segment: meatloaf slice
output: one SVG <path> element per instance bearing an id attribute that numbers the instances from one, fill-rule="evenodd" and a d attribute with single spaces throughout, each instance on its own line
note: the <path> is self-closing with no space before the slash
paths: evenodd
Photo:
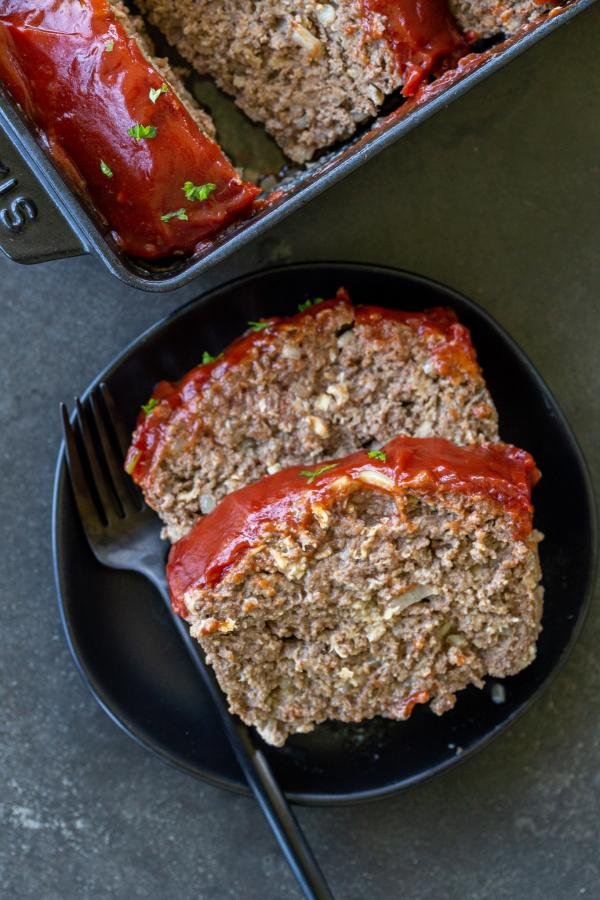
<path id="1" fill-rule="evenodd" d="M 376 453 L 361 452 L 317 467 L 293 467 L 231 494 L 170 550 L 168 577 L 174 610 L 188 620 L 229 700 L 230 710 L 258 729 L 265 741 L 280 746 L 292 732 L 307 732 L 326 719 L 356 722 L 376 716 L 407 719 L 416 703 L 428 703 L 438 715 L 454 706 L 457 691 L 471 684 L 481 688 L 486 675 L 501 677 L 517 673 L 534 659 L 543 605 L 537 544 L 541 536 L 532 530 L 531 488 L 539 476 L 530 454 L 504 444 L 459 448 L 442 439 L 398 437 Z"/>
<path id="2" fill-rule="evenodd" d="M 469 333 L 451 310 L 437 308 L 418 313 L 369 306 L 353 307 L 343 290 L 335 299 L 315 304 L 291 317 L 265 319 L 227 348 L 219 358 L 195 368 L 177 383 L 161 382 L 141 412 L 125 466 L 165 523 L 167 536 L 174 541 L 186 532 L 201 513 L 208 513 L 225 494 L 278 469 L 302 462 L 312 465 L 325 458 L 345 455 L 361 447 L 375 448 L 399 433 L 421 436 L 438 435 L 462 444 L 497 439 L 497 415 L 479 369 Z"/>
<path id="3" fill-rule="evenodd" d="M 427 0 L 426 4 L 410 0 L 399 1 L 397 15 L 392 15 L 393 6 L 380 0 L 332 0 L 324 3 L 313 0 L 138 0 L 139 7 L 198 72 L 212 76 L 220 87 L 233 96 L 243 111 L 252 119 L 263 123 L 289 157 L 299 163 L 309 160 L 318 149 L 350 136 L 360 122 L 376 115 L 385 96 L 409 80 L 412 90 L 440 61 L 463 44 L 444 0 Z"/>

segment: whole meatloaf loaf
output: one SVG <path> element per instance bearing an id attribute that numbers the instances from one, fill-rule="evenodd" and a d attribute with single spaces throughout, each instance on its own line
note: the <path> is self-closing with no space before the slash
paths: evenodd
<path id="1" fill-rule="evenodd" d="M 543 12 L 537 0 L 395 0 L 330 0 L 321 3 L 314 0 L 138 0 L 140 8 L 199 73 L 211 75 L 222 89 L 230 94 L 249 117 L 262 123 L 292 160 L 301 163 L 311 158 L 317 150 L 352 135 L 359 123 L 377 115 L 385 96 L 400 88 L 410 97 L 424 81 L 470 49 L 459 25 L 473 38 L 499 33 L 512 33 L 522 22 Z"/>
<path id="2" fill-rule="evenodd" d="M 194 368 L 179 383 L 160 382 L 140 413 L 126 465 L 150 505 L 164 519 L 167 536 L 174 541 L 184 534 L 200 514 L 209 512 L 225 494 L 278 469 L 299 463 L 313 464 L 327 457 L 345 455 L 361 447 L 372 450 L 399 433 L 421 436 L 439 435 L 461 444 L 497 440 L 497 415 L 478 365 L 468 331 L 448 308 L 411 312 L 372 306 L 353 306 L 342 289 L 334 299 L 315 303 L 292 317 L 263 319 L 216 358 Z"/>
<path id="3" fill-rule="evenodd" d="M 534 659 L 543 605 L 537 546 L 540 537 L 532 528 L 531 488 L 539 476 L 530 454 L 503 444 L 459 448 L 442 439 L 398 437 L 376 453 L 361 452 L 315 467 L 293 467 L 232 493 L 170 550 L 168 577 L 174 610 L 188 620 L 229 700 L 230 709 L 259 731 L 265 741 L 280 746 L 292 732 L 306 732 L 328 718 L 354 723 L 375 716 L 406 720 L 416 704 L 429 703 L 438 715 L 454 706 L 457 691 L 471 684 L 481 688 L 486 675 L 501 677 L 519 672 Z"/>

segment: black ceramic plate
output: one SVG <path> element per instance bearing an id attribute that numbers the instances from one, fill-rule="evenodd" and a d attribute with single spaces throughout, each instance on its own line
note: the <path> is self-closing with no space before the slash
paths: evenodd
<path id="1" fill-rule="evenodd" d="M 193 301 L 141 336 L 98 377 L 106 381 L 130 425 L 158 379 L 176 379 L 196 363 L 204 349 L 216 354 L 246 327 L 246 322 L 268 314 L 292 313 L 304 299 L 330 295 L 343 284 L 355 301 L 413 309 L 442 304 L 453 307 L 471 331 L 483 370 L 499 411 L 502 438 L 530 450 L 544 474 L 535 490 L 536 526 L 547 535 L 540 549 L 546 590 L 543 628 L 536 661 L 518 676 L 504 680 L 505 702 L 493 703 L 491 685 L 480 691 L 471 687 L 460 694 L 455 709 L 440 718 L 419 706 L 407 723 L 378 720 L 357 727 L 326 723 L 310 734 L 291 738 L 283 749 L 266 748 L 272 767 L 290 799 L 305 803 L 345 803 L 377 798 L 414 784 L 464 759 L 502 730 L 532 702 L 565 657 L 583 619 L 593 583 L 596 549 L 595 516 L 590 483 L 580 450 L 556 402 L 530 362 L 503 330 L 475 304 L 445 287 L 409 273 L 372 266 L 317 263 L 278 268 L 242 278 Z M 102 568 L 89 551 L 76 514 L 61 449 L 57 468 L 53 519 L 55 566 L 61 614 L 70 648 L 84 680 L 105 711 L 135 740 L 189 773 L 236 791 L 246 788 L 202 686 L 154 589 L 138 575 Z"/>

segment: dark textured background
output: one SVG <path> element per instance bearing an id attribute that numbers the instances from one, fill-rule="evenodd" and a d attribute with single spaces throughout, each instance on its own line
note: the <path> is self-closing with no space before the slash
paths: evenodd
<path id="1" fill-rule="evenodd" d="M 279 898 L 297 897 L 296 888 L 253 802 L 195 781 L 159 763 L 118 731 L 87 694 L 69 657 L 58 622 L 51 569 L 50 508 L 54 463 L 59 444 L 58 402 L 82 390 L 95 373 L 140 331 L 207 286 L 273 261 L 340 258 L 395 264 L 447 282 L 488 308 L 525 348 L 561 402 L 586 452 L 596 484 L 600 477 L 600 319 L 598 313 L 600 209 L 600 6 L 595 6 L 226 265 L 212 271 L 204 281 L 167 297 L 144 295 L 121 287 L 91 257 L 25 269 L 0 259 L 2 387 L 0 393 L 2 476 L 1 562 L 2 671 L 0 880 L 4 897 L 51 898 Z M 536 707 L 492 746 L 458 769 L 402 796 L 368 806 L 342 809 L 299 809 L 299 815 L 339 898 L 474 899 L 600 897 L 598 806 L 600 798 L 600 618 L 596 605 L 565 669 Z"/>

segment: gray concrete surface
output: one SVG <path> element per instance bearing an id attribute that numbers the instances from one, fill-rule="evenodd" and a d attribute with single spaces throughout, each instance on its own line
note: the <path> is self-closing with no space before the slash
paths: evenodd
<path id="1" fill-rule="evenodd" d="M 600 476 L 600 318 L 598 314 L 600 209 L 600 64 L 600 10 L 597 6 L 476 90 L 197 285 L 170 296 L 149 296 L 124 289 L 91 258 L 24 268 L 0 260 L 2 386 L 0 392 L 2 487 L 0 604 L 2 651 L 0 894 L 8 898 L 232 898 L 281 900 L 299 895 L 253 802 L 195 781 L 159 763 L 118 731 L 86 692 L 72 664 L 59 627 L 52 579 L 49 528 L 53 469 L 59 442 L 57 403 L 82 390 L 98 369 L 143 329 L 204 287 L 276 259 L 344 258 L 396 264 L 453 284 L 491 311 L 526 349 L 552 387 L 579 435 L 597 483 Z M 300 809 L 299 815 L 339 898 L 426 900 L 558 900 L 600 896 L 599 808 L 600 792 L 600 618 L 597 603 L 570 661 L 542 701 L 495 744 L 462 767 L 404 796 L 355 809 Z"/>

